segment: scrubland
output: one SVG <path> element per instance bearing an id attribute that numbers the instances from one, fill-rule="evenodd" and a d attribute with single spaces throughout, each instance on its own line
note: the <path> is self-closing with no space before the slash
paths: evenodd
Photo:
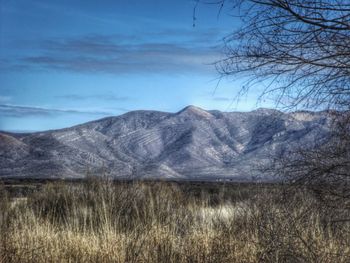
<path id="1" fill-rule="evenodd" d="M 204 185 L 161 182 L 113 182 L 107 179 L 100 180 L 91 178 L 84 182 L 78 183 L 53 182 L 45 184 L 32 192 L 15 195 L 2 185 L 0 191 L 0 262 L 154 262 L 333 262 L 350 262 L 350 222 L 343 219 L 350 218 L 349 212 L 341 207 L 329 207 L 320 202 L 308 190 L 294 187 L 266 185 L 202 184 Z"/>

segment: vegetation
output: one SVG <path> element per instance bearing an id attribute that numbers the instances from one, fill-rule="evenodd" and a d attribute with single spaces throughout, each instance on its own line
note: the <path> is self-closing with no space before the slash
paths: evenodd
<path id="1" fill-rule="evenodd" d="M 306 1 L 294 0 L 219 0 L 209 2 L 220 6 L 219 11 L 225 6 L 232 7 L 243 22 L 238 28 L 224 39 L 224 59 L 216 63 L 217 68 L 223 77 L 230 77 L 242 79 L 245 83 L 238 94 L 242 95 L 251 90 L 262 90 L 261 99 L 271 99 L 275 101 L 277 107 L 287 110 L 307 109 L 320 110 L 326 110 L 331 120 L 329 124 L 331 132 L 330 136 L 321 141 L 316 141 L 308 145 L 300 145 L 299 149 L 281 152 L 274 174 L 297 181 L 314 189 L 321 199 L 326 199 L 330 203 L 337 203 L 339 199 L 347 199 L 346 207 L 350 209 L 350 73 L 350 3 L 346 0 L 310 0 Z M 196 0 L 200 2 L 208 3 L 208 1 Z"/>
<path id="2" fill-rule="evenodd" d="M 342 216 L 349 218 L 348 210 L 323 206 L 308 190 L 275 185 L 231 184 L 206 184 L 158 182 L 112 182 L 108 180 L 98 180 L 92 178 L 85 182 L 77 183 L 66 183 L 58 182 L 48 183 L 22 196 L 15 196 L 4 188 L 0 190 L 1 197 L 0 208 L 0 262 L 171 262 L 350 262 L 350 222 L 336 219 Z"/>
<path id="3" fill-rule="evenodd" d="M 297 182 L 297 187 L 281 185 L 203 185 L 199 186 L 173 183 L 138 182 L 120 183 L 92 178 L 82 183 L 50 183 L 38 188 L 34 187 L 22 197 L 14 197 L 12 192 L 0 188 L 0 262 L 334 262 L 350 262 L 350 140 L 349 136 L 350 124 L 349 110 L 350 92 L 349 78 L 350 64 L 350 4 L 343 0 L 238 0 L 233 2 L 244 19 L 241 28 L 225 39 L 226 58 L 215 65 L 223 76 L 245 77 L 247 82 L 240 92 L 244 93 L 262 83 L 266 86 L 262 95 L 272 96 L 278 105 L 284 108 L 328 109 L 333 119 L 331 136 L 326 142 L 283 154 L 277 163 L 276 174 L 283 175 Z M 228 0 L 212 1 L 220 6 L 220 10 Z"/>

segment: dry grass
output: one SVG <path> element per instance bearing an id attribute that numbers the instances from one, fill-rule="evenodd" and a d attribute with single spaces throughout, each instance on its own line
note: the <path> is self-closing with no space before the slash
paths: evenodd
<path id="1" fill-rule="evenodd" d="M 12 200 L 6 195 L 6 191 L 0 189 L 0 235 L 0 262 L 184 262 L 350 262 L 350 226 L 347 222 L 337 223 L 330 223 L 334 218 L 333 214 L 339 215 L 339 211 L 326 209 L 319 205 L 317 201 L 305 191 L 295 191 L 286 195 L 284 191 L 278 187 L 251 187 L 249 195 L 240 194 L 240 190 L 227 187 L 214 193 L 205 189 L 201 193 L 193 194 L 189 189 L 175 184 L 159 183 L 147 183 L 115 184 L 107 180 L 101 181 L 91 179 L 87 182 L 80 184 L 66 184 L 60 183 L 48 184 L 38 191 L 20 199 Z"/>

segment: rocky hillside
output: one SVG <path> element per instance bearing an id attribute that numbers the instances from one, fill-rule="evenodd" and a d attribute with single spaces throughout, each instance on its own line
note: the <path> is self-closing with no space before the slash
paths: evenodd
<path id="1" fill-rule="evenodd" d="M 125 178 L 146 177 L 189 179 L 207 179 L 227 178 L 240 181 L 261 179 L 269 180 L 268 176 L 260 174 L 259 167 L 268 163 L 270 157 L 289 148 L 315 142 L 328 134 L 328 120 L 325 112 L 305 112 L 283 113 L 274 110 L 260 109 L 250 112 L 231 112 L 207 111 L 190 105 L 177 113 L 169 113 L 153 111 L 133 111 L 120 116 L 106 118 L 65 129 L 27 134 L 0 133 L 0 177 L 34 177 L 38 178 L 55 177 L 83 177 L 87 174 L 106 175 Z"/>

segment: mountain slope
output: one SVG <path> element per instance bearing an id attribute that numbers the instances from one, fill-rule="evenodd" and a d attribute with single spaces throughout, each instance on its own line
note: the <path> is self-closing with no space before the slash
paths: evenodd
<path id="1" fill-rule="evenodd" d="M 313 143 L 328 134 L 328 120 L 325 112 L 297 112 L 288 114 L 273 110 L 261 109 L 250 112 L 232 112 L 206 111 L 197 107 L 189 106 L 177 113 L 168 113 L 153 111 L 134 111 L 115 117 L 110 117 L 65 129 L 28 134 L 18 134 L 0 133 L 0 176 L 5 177 L 19 176 L 24 177 L 83 177 L 88 173 L 108 175 L 127 178 L 142 177 L 197 179 L 231 178 L 235 180 L 251 180 L 260 175 L 258 169 L 259 165 L 267 163 L 271 155 L 302 144 Z"/>

